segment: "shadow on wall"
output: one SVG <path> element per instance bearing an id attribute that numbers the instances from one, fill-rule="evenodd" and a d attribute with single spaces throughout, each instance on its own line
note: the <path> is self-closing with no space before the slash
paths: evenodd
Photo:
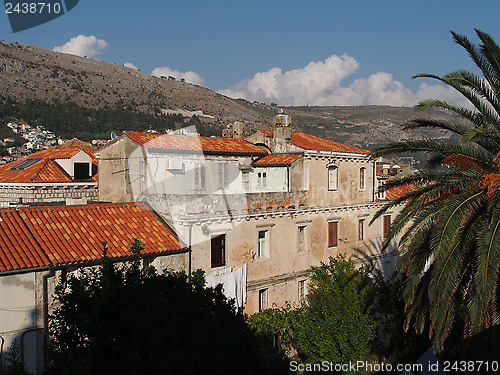
<path id="1" fill-rule="evenodd" d="M 31 374 L 37 374 L 40 364 L 38 363 L 40 356 L 43 364 L 43 329 L 39 327 L 27 327 L 29 328 L 19 329 L 13 331 L 0 333 L 0 375 L 4 375 L 11 369 L 24 370 Z M 30 318 L 26 323 L 30 321 L 35 323 L 36 315 L 36 310 L 29 311 Z M 10 310 L 11 314 L 17 312 Z M 2 309 L 3 312 L 8 309 Z"/>
<path id="2" fill-rule="evenodd" d="M 385 280 L 387 280 L 391 278 L 395 272 L 398 258 L 397 246 L 395 242 L 390 244 L 388 248 L 384 251 L 382 251 L 383 238 L 378 237 L 370 241 L 371 247 L 371 251 L 367 253 L 366 248 L 355 247 L 353 250 L 353 260 L 356 266 L 362 266 L 368 269 L 381 272 Z"/>

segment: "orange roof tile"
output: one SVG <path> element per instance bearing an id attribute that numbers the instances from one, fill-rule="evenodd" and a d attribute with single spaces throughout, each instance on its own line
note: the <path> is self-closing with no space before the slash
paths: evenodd
<path id="1" fill-rule="evenodd" d="M 266 155 L 265 151 L 247 141 L 241 139 L 217 137 L 205 137 L 193 135 L 166 134 L 148 133 L 144 133 L 125 131 L 124 132 L 129 138 L 150 149 L 183 152 L 200 152 L 214 154 L 260 155 Z"/>
<path id="2" fill-rule="evenodd" d="M 300 132 L 292 132 L 291 140 L 288 140 L 288 142 L 295 145 L 307 150 L 312 150 L 327 151 L 343 153 L 368 154 L 370 151 L 355 147 L 343 144 L 330 140 L 324 139 L 320 137 Z M 267 136 L 273 136 L 273 130 L 261 130 L 259 131 Z"/>
<path id="3" fill-rule="evenodd" d="M 387 190 L 386 193 L 386 198 L 389 200 L 395 200 L 406 194 L 411 192 L 417 190 L 417 187 L 413 185 L 404 185 L 406 186 L 401 186 L 393 187 Z"/>
<path id="4" fill-rule="evenodd" d="M 143 204 L 129 203 L 119 203 L 115 204 L 94 204 L 74 206 L 38 207 L 11 209 L 0 209 L 0 272 L 47 266 L 56 266 L 98 261 L 103 257 L 103 242 L 107 242 L 109 258 L 126 258 L 132 256 L 129 247 L 135 237 L 146 245 L 143 255 L 157 255 L 180 251 L 182 247 L 178 240 L 155 214 Z"/>
<path id="5" fill-rule="evenodd" d="M 42 267 L 51 263 L 48 258 L 37 243 L 35 239 L 30 233 L 28 228 L 17 211 L 12 209 L 0 209 L 0 272 L 30 268 Z"/>
<path id="6" fill-rule="evenodd" d="M 254 166 L 290 166 L 294 162 L 303 156 L 300 154 L 288 154 L 284 155 L 267 155 L 253 163 Z"/>
<path id="7" fill-rule="evenodd" d="M 65 145 L 54 146 L 48 149 L 36 152 L 24 157 L 2 165 L 0 165 L 0 182 L 17 183 L 28 183 L 32 182 L 43 183 L 57 183 L 72 182 L 71 178 L 52 160 L 57 159 L 68 159 L 74 156 L 82 150 L 92 157 L 92 164 L 97 166 L 97 160 L 94 153 L 99 149 L 96 147 L 90 147 L 84 148 Z M 21 166 L 20 170 L 15 167 Z"/>

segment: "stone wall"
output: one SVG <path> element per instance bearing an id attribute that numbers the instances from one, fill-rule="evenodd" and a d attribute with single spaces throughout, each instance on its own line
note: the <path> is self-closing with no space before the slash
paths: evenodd
<path id="1" fill-rule="evenodd" d="M 48 185 L 40 184 L 24 184 L 8 185 L 4 184 L 0 185 L 0 207 L 11 207 L 21 205 L 40 203 L 40 204 L 55 203 L 65 204 L 67 199 L 79 200 L 82 199 L 89 201 L 98 201 L 98 193 L 97 182 L 85 184 L 60 184 L 56 185 L 52 184 Z"/>

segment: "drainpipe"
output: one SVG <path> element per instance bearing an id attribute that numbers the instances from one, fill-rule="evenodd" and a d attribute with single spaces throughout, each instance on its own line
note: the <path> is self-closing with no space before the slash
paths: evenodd
<path id="1" fill-rule="evenodd" d="M 5 341 L 3 337 L 1 335 L 0 338 L 1 342 L 0 347 L 0 375 L 3 374 L 3 349 Z"/>
<path id="2" fill-rule="evenodd" d="M 372 197 L 372 201 L 375 202 L 376 200 L 376 191 L 377 187 L 376 172 L 376 161 L 374 161 L 373 164 L 373 175 L 372 190 L 373 192 Z"/>
<path id="3" fill-rule="evenodd" d="M 192 266 L 192 224 L 190 221 L 189 226 L 189 231 L 188 240 L 189 246 L 188 265 L 188 282 L 192 281 L 191 280 Z"/>
<path id="4" fill-rule="evenodd" d="M 48 283 L 48 279 L 55 276 L 54 270 L 49 270 L 51 271 L 43 276 L 43 329 L 42 327 L 44 339 L 43 341 L 44 343 L 44 368 L 47 368 L 48 360 L 47 355 L 48 351 L 49 337 L 48 327 L 49 311 L 49 306 Z"/>
<path id="5" fill-rule="evenodd" d="M 291 188 L 290 173 L 290 168 L 291 167 L 287 166 L 287 192 L 291 192 Z"/>

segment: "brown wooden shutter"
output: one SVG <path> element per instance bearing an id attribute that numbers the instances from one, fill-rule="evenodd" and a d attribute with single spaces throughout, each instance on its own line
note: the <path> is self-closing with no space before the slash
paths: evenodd
<path id="1" fill-rule="evenodd" d="M 328 245 L 329 247 L 333 247 L 338 246 L 338 222 L 329 222 L 328 225 Z"/>
<path id="2" fill-rule="evenodd" d="M 384 223 L 383 232 L 384 238 L 387 237 L 388 234 L 391 226 L 391 216 L 389 215 L 385 215 L 384 218 Z"/>

